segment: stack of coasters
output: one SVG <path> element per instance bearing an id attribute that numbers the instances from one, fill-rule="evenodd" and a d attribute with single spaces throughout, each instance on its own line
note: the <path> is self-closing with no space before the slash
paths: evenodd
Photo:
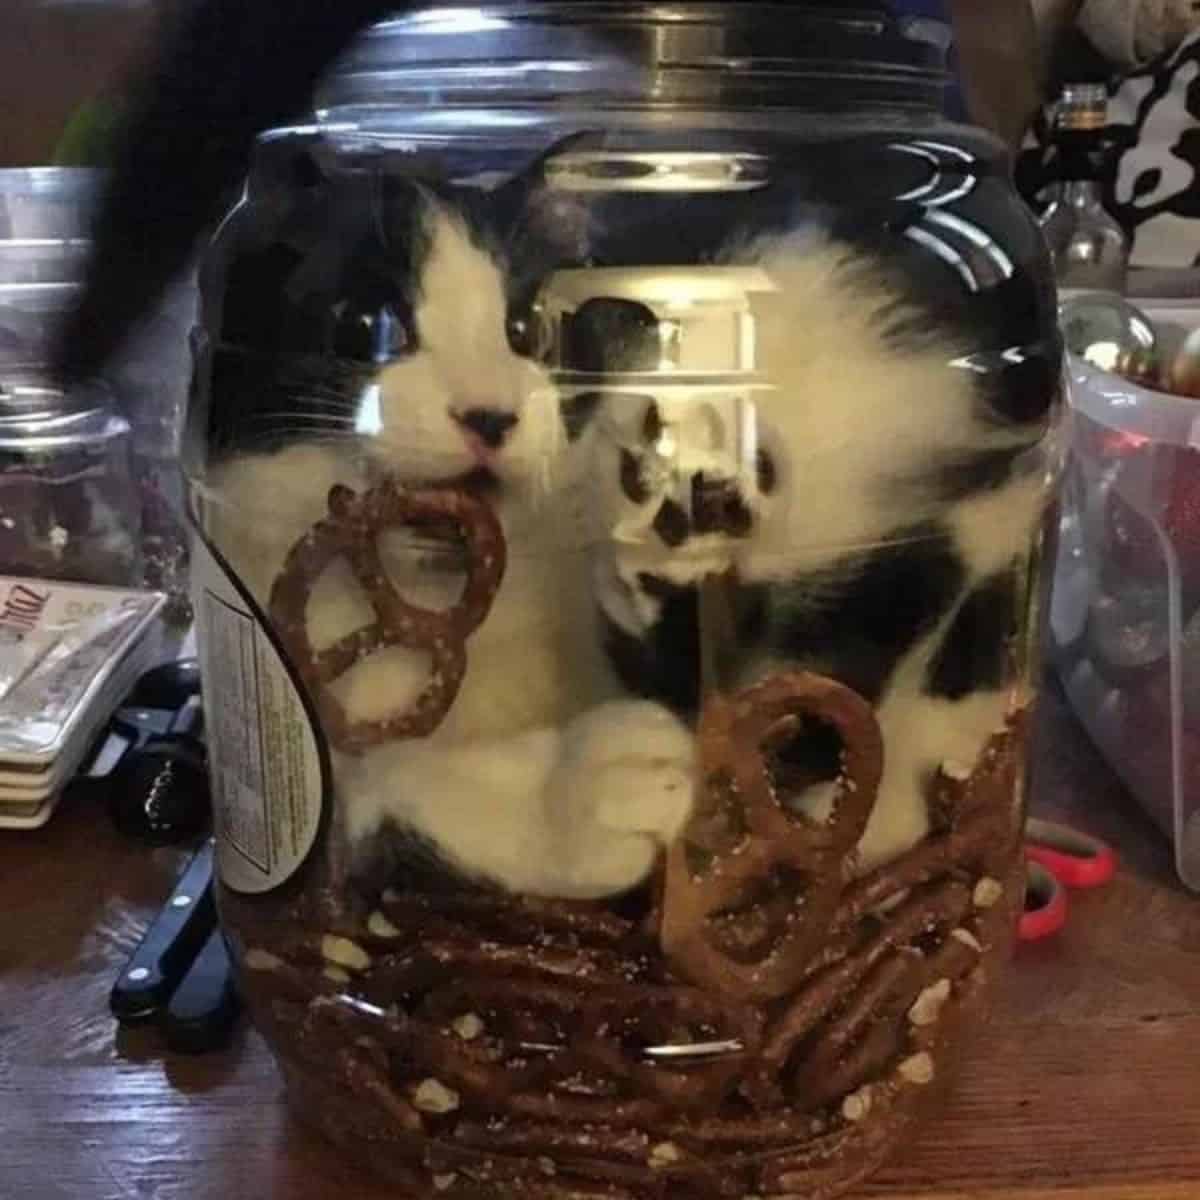
<path id="1" fill-rule="evenodd" d="M 166 599 L 160 594 L 35 579 L 0 576 L 0 828 L 31 829 L 43 825 L 50 817 L 65 784 L 72 778 L 120 702 L 158 654 L 159 615 Z"/>

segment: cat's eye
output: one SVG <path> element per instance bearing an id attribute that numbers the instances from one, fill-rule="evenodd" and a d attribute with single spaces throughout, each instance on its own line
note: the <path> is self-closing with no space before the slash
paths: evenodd
<path id="1" fill-rule="evenodd" d="M 543 360 L 550 352 L 552 340 L 550 325 L 544 313 L 537 305 L 510 313 L 507 322 L 507 335 L 510 346 L 514 352 L 520 356 L 536 360 Z"/>
<path id="2" fill-rule="evenodd" d="M 363 307 L 352 302 L 344 302 L 336 312 L 332 350 L 339 357 L 361 362 L 380 364 L 402 356 L 410 347 L 410 338 L 405 324 L 389 305 Z"/>
<path id="3" fill-rule="evenodd" d="M 412 342 L 407 325 L 397 313 L 389 306 L 385 306 L 376 313 L 375 340 L 376 361 L 385 361 L 400 357 L 409 352 Z"/>

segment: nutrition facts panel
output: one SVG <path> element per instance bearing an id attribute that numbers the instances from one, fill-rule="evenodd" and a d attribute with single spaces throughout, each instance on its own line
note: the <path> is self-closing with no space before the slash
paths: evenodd
<path id="1" fill-rule="evenodd" d="M 227 886 L 242 892 L 264 892 L 280 885 L 301 865 L 315 842 L 320 824 L 323 791 L 319 757 L 310 719 L 286 666 L 250 604 L 238 593 L 215 558 L 202 547 L 196 555 L 199 639 L 202 648 L 207 730 L 220 875 Z"/>
<path id="2" fill-rule="evenodd" d="M 254 619 L 206 590 L 203 598 L 205 631 L 205 681 L 214 694 L 206 713 L 211 762 L 210 773 L 214 807 L 222 839 L 268 878 L 272 869 L 267 790 L 263 775 L 263 757 L 259 718 L 260 700 Z"/>

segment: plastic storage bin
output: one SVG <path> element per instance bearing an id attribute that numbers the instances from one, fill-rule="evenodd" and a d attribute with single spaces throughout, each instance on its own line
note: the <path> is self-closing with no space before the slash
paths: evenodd
<path id="1" fill-rule="evenodd" d="M 1073 358 L 1071 451 L 1062 493 L 1062 515 L 1049 624 L 1050 654 L 1072 706 L 1102 754 L 1173 844 L 1178 875 L 1189 888 L 1200 891 L 1200 404 L 1191 399 L 1149 390 Z M 1138 302 L 1154 323 L 1168 360 L 1185 333 L 1200 324 L 1200 306 L 1193 302 L 1153 302 Z"/>
<path id="2" fill-rule="evenodd" d="M 842 16 L 833 6 L 544 4 L 434 10 L 372 32 L 325 87 L 317 123 L 263 137 L 243 200 L 223 225 L 201 277 L 203 317 L 185 454 L 195 526 L 194 574 L 217 824 L 220 908 L 248 1005 L 279 1059 L 296 1112 L 409 1195 L 565 1197 L 829 1196 L 870 1172 L 942 1094 L 1003 962 L 1021 897 L 1030 553 L 1048 489 L 1061 374 L 1052 282 L 1037 226 L 1011 190 L 1001 146 L 938 117 L 942 77 L 931 47 L 900 37 L 882 12 Z"/>

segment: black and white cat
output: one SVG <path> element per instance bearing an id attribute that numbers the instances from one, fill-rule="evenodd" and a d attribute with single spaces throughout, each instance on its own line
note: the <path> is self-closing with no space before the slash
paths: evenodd
<path id="1" fill-rule="evenodd" d="M 699 582 L 714 571 L 735 569 L 748 601 L 740 623 L 734 684 L 782 667 L 807 667 L 842 678 L 876 704 L 887 752 L 883 786 L 859 853 L 864 867 L 904 851 L 927 831 L 924 783 L 939 766 L 966 771 L 1004 718 L 1024 558 L 1044 492 L 1044 424 L 1003 421 L 988 409 L 970 372 L 947 367 L 972 349 L 930 324 L 862 253 L 825 236 L 790 234 L 742 242 L 727 261 L 759 269 L 771 283 L 754 311 L 757 369 L 769 383 L 753 406 L 759 452 L 732 527 L 700 530 L 656 519 L 665 505 L 649 466 L 664 424 L 652 405 L 601 393 L 582 433 L 568 438 L 560 395 L 529 340 L 514 334 L 513 310 L 529 301 L 519 243 L 464 209 L 425 190 L 415 194 L 404 344 L 356 399 L 351 432 L 302 439 L 267 453 L 239 451 L 209 472 L 210 535 L 262 604 L 290 546 L 322 515 L 332 483 L 361 487 L 385 473 L 403 480 L 465 479 L 488 490 L 509 538 L 509 568 L 491 615 L 469 643 L 469 673 L 448 718 L 429 739 L 394 743 L 357 758 L 334 756 L 335 784 L 347 835 L 366 857 L 389 830 L 416 836 L 456 871 L 524 893 L 579 898 L 619 894 L 641 881 L 692 811 Z M 427 667 L 409 652 L 390 649 L 360 664 L 336 686 L 353 717 L 393 710 L 423 687 Z M 310 630 L 318 647 L 371 620 L 351 577 L 334 568 L 321 581 L 310 607 Z M 449 597 L 454 583 L 398 537 L 385 548 L 391 573 L 408 592 Z M 798 803 L 816 817 L 828 807 L 829 787 L 816 787 Z"/>
<path id="2" fill-rule="evenodd" d="M 414 240 L 425 249 L 411 293 L 412 326 L 408 352 L 382 369 L 358 402 L 357 434 L 299 441 L 271 454 L 239 453 L 214 470 L 209 479 L 209 534 L 258 601 L 264 605 L 289 549 L 323 513 L 334 483 L 360 488 L 382 475 L 415 481 L 470 478 L 486 490 L 503 523 L 509 545 L 508 569 L 488 619 L 470 640 L 467 678 L 445 722 L 427 739 L 393 743 L 359 758 L 335 755 L 335 787 L 346 834 L 365 860 L 374 858 L 376 834 L 415 834 L 456 870 L 530 894 L 590 898 L 628 890 L 647 875 L 662 845 L 678 833 L 690 810 L 693 749 L 691 733 L 666 707 L 624 694 L 604 655 L 585 555 L 586 456 L 568 446 L 556 390 L 547 372 L 511 346 L 508 296 L 500 264 L 458 212 L 427 194 L 413 208 Z M 366 659 L 334 686 L 353 720 L 396 710 L 425 686 L 429 664 L 407 650 L 391 649 Z M 309 608 L 310 635 L 318 648 L 374 620 L 352 577 L 335 564 L 318 584 Z M 407 594 L 451 604 L 458 579 L 432 569 L 420 550 L 398 535 L 384 549 L 389 571 Z"/>

